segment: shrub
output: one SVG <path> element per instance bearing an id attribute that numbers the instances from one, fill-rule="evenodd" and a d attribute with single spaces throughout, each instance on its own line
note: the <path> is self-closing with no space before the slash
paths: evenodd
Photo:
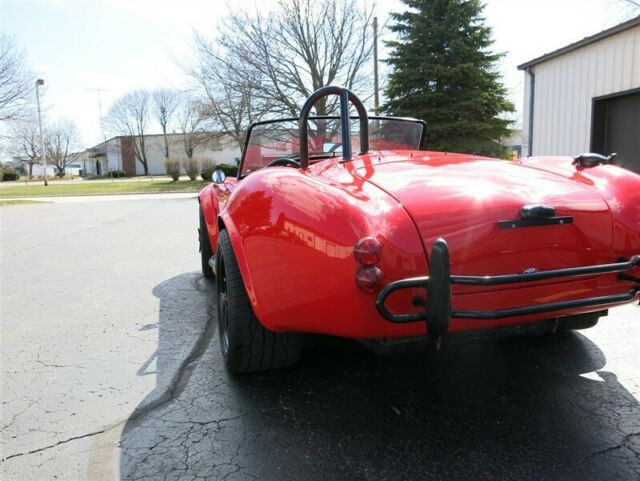
<path id="1" fill-rule="evenodd" d="M 17 172 L 10 170 L 3 170 L 2 173 L 2 181 L 15 181 L 19 180 L 20 176 Z"/>
<path id="2" fill-rule="evenodd" d="M 216 169 L 219 169 L 223 171 L 227 177 L 236 177 L 238 172 L 238 167 L 234 165 L 226 164 L 220 164 L 216 166 Z"/>
<path id="3" fill-rule="evenodd" d="M 115 170 L 110 172 L 110 176 L 113 178 L 119 178 L 126 177 L 126 173 L 124 171 L 120 170 Z"/>
<path id="4" fill-rule="evenodd" d="M 165 158 L 164 163 L 166 170 L 167 174 L 175 181 L 179 181 L 180 171 L 180 162 L 176 160 L 173 160 L 169 158 Z"/>
<path id="5" fill-rule="evenodd" d="M 199 171 L 199 166 L 197 161 L 192 158 L 183 161 L 183 167 L 188 176 L 191 181 L 196 181 Z"/>
<path id="6" fill-rule="evenodd" d="M 201 174 L 202 179 L 206 181 L 210 181 L 214 170 L 215 170 L 215 161 L 214 161 L 210 159 L 206 159 L 201 162 Z"/>

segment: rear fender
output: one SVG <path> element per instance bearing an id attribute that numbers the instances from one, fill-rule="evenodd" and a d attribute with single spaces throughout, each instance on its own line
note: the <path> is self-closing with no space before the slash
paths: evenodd
<path id="1" fill-rule="evenodd" d="M 640 176 L 628 170 L 612 165 L 601 165 L 596 167 L 580 169 L 578 176 L 582 181 L 591 185 L 599 192 L 608 205 L 612 215 L 613 224 L 612 257 L 617 261 L 620 257 L 629 258 L 640 253 Z"/>
<path id="2" fill-rule="evenodd" d="M 611 255 L 611 261 L 615 261 L 622 257 L 629 258 L 640 251 L 640 175 L 623 168 L 612 165 L 599 165 L 591 167 L 578 167 L 573 164 L 573 159 L 569 157 L 541 157 L 537 158 L 522 159 L 522 163 L 529 166 L 549 171 L 590 186 L 598 192 L 607 204 L 611 213 L 613 224 Z"/>
<path id="3" fill-rule="evenodd" d="M 384 274 L 383 283 L 413 275 L 425 275 L 428 269 L 422 244 L 414 225 L 405 210 L 392 198 L 376 187 L 366 183 L 350 190 L 337 179 L 316 176 L 308 172 L 284 168 L 271 168 L 253 173 L 240 183 L 221 213 L 220 218 L 228 232 L 250 301 L 258 319 L 268 328 L 275 331 L 314 332 L 350 337 L 383 337 L 387 335 L 409 335 L 425 331 L 424 326 L 392 325 L 382 318 L 375 308 L 375 293 L 368 294 L 358 289 L 355 283 L 355 275 L 359 265 L 353 254 L 354 245 L 360 238 L 371 235 L 377 237 L 383 245 L 382 259 L 378 264 Z M 397 299 L 390 299 L 390 305 L 411 305 L 413 292 L 405 292 Z M 343 166 L 335 166 L 336 171 L 344 173 Z"/>

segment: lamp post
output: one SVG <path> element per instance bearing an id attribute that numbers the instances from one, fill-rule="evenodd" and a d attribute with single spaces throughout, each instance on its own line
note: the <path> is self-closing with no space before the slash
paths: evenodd
<path id="1" fill-rule="evenodd" d="M 374 67 L 374 113 L 377 115 L 379 112 L 379 91 L 378 68 L 378 21 L 377 17 L 373 17 L 373 45 Z"/>
<path id="2" fill-rule="evenodd" d="M 39 128 L 41 144 L 42 154 L 44 169 L 44 185 L 48 187 L 46 154 L 42 127 L 41 112 L 39 94 L 39 86 L 44 85 L 44 79 L 36 79 L 36 94 L 38 114 L 39 124 Z"/>

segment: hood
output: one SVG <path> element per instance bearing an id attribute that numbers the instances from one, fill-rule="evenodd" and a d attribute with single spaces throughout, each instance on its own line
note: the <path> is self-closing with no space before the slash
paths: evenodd
<path id="1" fill-rule="evenodd" d="M 461 275 L 494 275 L 518 273 L 529 269 L 546 270 L 589 265 L 610 262 L 612 231 L 611 217 L 607 204 L 594 189 L 556 174 L 530 168 L 514 162 L 457 155 L 432 156 L 421 152 L 408 160 L 390 160 L 375 156 L 362 159 L 363 164 L 356 168 L 356 175 L 380 188 L 396 199 L 407 211 L 413 220 L 428 253 L 435 239 L 442 237 L 449 243 L 451 258 L 451 273 Z M 556 208 L 556 216 L 571 216 L 573 223 L 510 228 L 501 228 L 498 223 L 505 220 L 520 220 L 520 209 L 527 204 L 544 204 Z"/>

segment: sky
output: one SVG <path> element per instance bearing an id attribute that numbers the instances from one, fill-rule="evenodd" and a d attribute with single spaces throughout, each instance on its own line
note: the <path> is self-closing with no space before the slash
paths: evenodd
<path id="1" fill-rule="evenodd" d="M 89 147 L 101 141 L 100 112 L 104 115 L 115 99 L 132 89 L 166 87 L 185 89 L 190 87 L 190 81 L 185 69 L 193 57 L 192 39 L 195 31 L 214 38 L 218 21 L 234 8 L 260 9 L 264 13 L 277 7 L 277 0 L 129 0 L 0 0 L 0 31 L 12 36 L 25 54 L 27 63 L 45 81 L 44 100 L 46 122 L 69 116 L 78 124 L 84 146 Z M 522 109 L 524 74 L 517 70 L 517 65 L 598 32 L 623 20 L 628 12 L 622 0 L 485 0 L 486 23 L 493 28 L 495 50 L 506 54 L 499 66 L 511 99 L 520 113 Z M 404 10 L 404 4 L 399 0 L 377 0 L 375 9 L 382 24 L 390 12 Z"/>

